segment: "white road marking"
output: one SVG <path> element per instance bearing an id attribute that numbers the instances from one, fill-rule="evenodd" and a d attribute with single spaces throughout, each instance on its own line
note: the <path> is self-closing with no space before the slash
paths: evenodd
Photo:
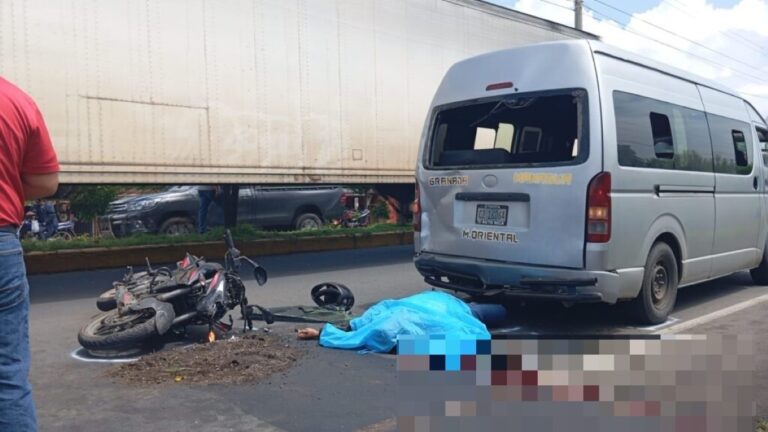
<path id="1" fill-rule="evenodd" d="M 140 359 L 138 358 L 121 358 L 109 359 L 103 358 L 85 357 L 80 354 L 83 350 L 82 348 L 78 348 L 71 352 L 70 356 L 74 359 L 85 362 L 96 363 L 125 363 L 134 362 Z"/>
<path id="2" fill-rule="evenodd" d="M 670 316 L 667 321 L 663 322 L 663 323 L 652 326 L 642 327 L 634 327 L 634 329 L 636 329 L 648 331 L 656 331 L 670 326 L 680 321 L 680 319 L 673 317 Z"/>
<path id="3" fill-rule="evenodd" d="M 670 327 L 665 328 L 655 333 L 659 334 L 667 334 L 678 333 L 718 319 L 745 309 L 762 303 L 768 301 L 768 294 L 764 294 L 764 295 L 750 299 L 722 309 Z"/>

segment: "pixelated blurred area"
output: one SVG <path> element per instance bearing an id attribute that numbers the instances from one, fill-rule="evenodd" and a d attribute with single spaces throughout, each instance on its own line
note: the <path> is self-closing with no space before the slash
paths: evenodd
<path id="1" fill-rule="evenodd" d="M 499 428 L 516 431 L 546 430 L 589 431 L 614 431 L 735 432 L 755 430 L 754 361 L 752 337 L 744 335 L 658 335 L 600 337 L 580 336 L 576 338 L 555 337 L 466 341 L 424 337 L 407 337 L 399 342 L 397 363 L 401 394 L 398 429 L 404 431 L 439 431 Z"/>

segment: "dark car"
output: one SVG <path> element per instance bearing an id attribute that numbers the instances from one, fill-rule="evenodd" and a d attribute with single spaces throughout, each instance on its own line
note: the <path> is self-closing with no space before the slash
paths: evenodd
<path id="1" fill-rule="evenodd" d="M 241 186 L 239 190 L 238 217 L 238 224 L 248 224 L 263 228 L 313 229 L 321 227 L 326 221 L 339 218 L 344 210 L 346 198 L 346 190 L 339 186 Z M 124 198 L 111 203 L 105 217 L 117 236 L 139 233 L 151 233 L 178 234 L 195 232 L 199 203 L 197 186 L 177 186 L 160 193 Z M 223 211 L 219 205 L 211 204 L 208 217 L 208 226 L 223 225 Z"/>

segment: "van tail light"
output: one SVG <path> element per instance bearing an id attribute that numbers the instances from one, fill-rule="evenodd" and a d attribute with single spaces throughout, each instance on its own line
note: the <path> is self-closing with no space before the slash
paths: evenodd
<path id="1" fill-rule="evenodd" d="M 413 226 L 415 232 L 421 232 L 421 210 L 419 186 L 419 182 L 416 182 L 415 187 L 415 199 L 413 205 Z"/>
<path id="2" fill-rule="evenodd" d="M 346 192 L 342 192 L 339 201 L 343 207 L 347 205 L 347 200 L 348 196 Z"/>
<path id="3" fill-rule="evenodd" d="M 601 172 L 590 181 L 588 189 L 587 204 L 587 219 L 586 224 L 587 238 L 587 242 L 596 243 L 606 243 L 610 240 L 611 234 L 611 176 L 609 172 Z"/>

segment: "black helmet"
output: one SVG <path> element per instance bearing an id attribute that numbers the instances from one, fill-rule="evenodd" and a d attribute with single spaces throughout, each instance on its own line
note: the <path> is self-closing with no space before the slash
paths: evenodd
<path id="1" fill-rule="evenodd" d="M 340 309 L 345 311 L 349 311 L 353 307 L 355 299 L 350 289 L 341 283 L 333 282 L 324 282 L 313 287 L 311 291 L 311 297 L 316 304 L 321 307 L 331 309 Z"/>

